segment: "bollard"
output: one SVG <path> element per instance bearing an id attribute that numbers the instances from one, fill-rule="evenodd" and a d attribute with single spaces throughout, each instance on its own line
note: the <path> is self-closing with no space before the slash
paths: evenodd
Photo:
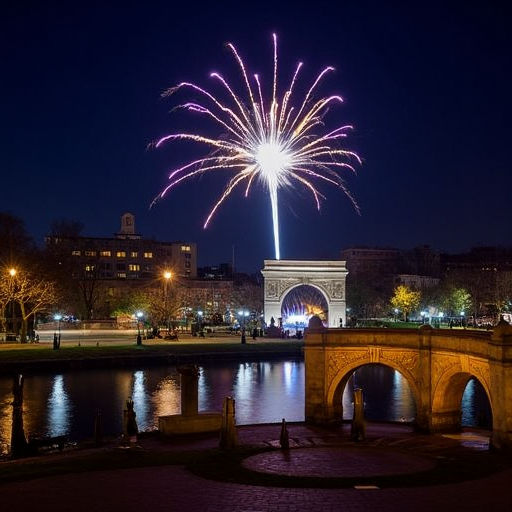
<path id="1" fill-rule="evenodd" d="M 223 412 L 221 432 L 220 447 L 224 449 L 233 449 L 238 443 L 237 433 L 235 423 L 235 399 L 231 397 L 226 397 L 223 406 Z"/>
<path id="2" fill-rule="evenodd" d="M 351 438 L 355 441 L 359 442 L 364 440 L 365 436 L 364 404 L 363 397 L 363 390 L 357 387 L 354 391 L 354 408 L 353 419 L 351 429 Z"/>
<path id="3" fill-rule="evenodd" d="M 287 428 L 285 419 L 283 417 L 282 422 L 280 437 L 280 444 L 281 448 L 286 450 L 289 449 L 289 434 Z"/>

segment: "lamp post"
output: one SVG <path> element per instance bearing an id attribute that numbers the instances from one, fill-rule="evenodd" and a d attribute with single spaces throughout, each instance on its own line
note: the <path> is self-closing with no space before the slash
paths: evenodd
<path id="1" fill-rule="evenodd" d="M 249 314 L 249 312 L 245 310 L 240 310 L 238 313 L 242 320 L 241 323 L 241 343 L 244 344 L 246 343 L 246 337 L 245 328 L 246 318 Z"/>
<path id="2" fill-rule="evenodd" d="M 18 271 L 14 268 L 10 268 L 9 271 L 10 280 L 9 283 L 9 298 L 10 302 L 11 322 L 11 327 L 10 332 L 14 334 L 15 332 L 15 325 L 14 308 L 15 304 L 14 299 L 14 279 Z M 6 340 L 7 342 L 7 337 Z"/>
<path id="3" fill-rule="evenodd" d="M 53 346 L 54 350 L 58 349 L 60 348 L 61 334 L 61 323 L 62 315 L 60 314 L 55 314 L 54 317 L 54 321 L 55 319 L 58 323 L 58 334 L 54 332 L 54 341 Z"/>
<path id="4" fill-rule="evenodd" d="M 168 288 L 169 282 L 173 274 L 169 271 L 165 271 L 163 275 L 165 280 L 165 300 L 164 302 L 166 322 L 167 335 L 170 335 L 170 322 L 168 308 Z"/>
<path id="5" fill-rule="evenodd" d="M 204 337 L 204 335 L 202 333 L 202 321 L 203 311 L 199 310 L 197 313 L 197 320 L 198 330 L 198 334 L 200 337 Z"/>
<path id="6" fill-rule="evenodd" d="M 140 328 L 140 320 L 143 316 L 143 313 L 139 311 L 139 312 L 136 313 L 137 325 L 138 334 L 137 335 L 137 345 L 141 345 L 142 344 L 142 340 Z"/>

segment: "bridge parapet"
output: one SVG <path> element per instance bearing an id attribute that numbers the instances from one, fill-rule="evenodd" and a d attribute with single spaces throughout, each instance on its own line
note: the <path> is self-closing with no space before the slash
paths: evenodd
<path id="1" fill-rule="evenodd" d="M 444 329 L 434 329 L 426 325 L 418 328 L 354 328 L 306 329 L 305 336 L 306 346 L 321 346 L 325 347 L 346 346 L 365 346 L 377 344 L 387 346 L 419 349 L 423 348 L 469 353 L 483 357 L 488 357 L 492 331 L 479 331 Z M 509 343 L 512 349 L 512 336 Z"/>

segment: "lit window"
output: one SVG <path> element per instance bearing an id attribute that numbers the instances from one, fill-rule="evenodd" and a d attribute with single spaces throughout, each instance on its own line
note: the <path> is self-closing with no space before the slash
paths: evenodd
<path id="1" fill-rule="evenodd" d="M 181 247 L 181 251 L 184 252 L 190 252 L 191 250 L 190 246 L 184 246 L 186 245 L 182 246 Z"/>
<path id="2" fill-rule="evenodd" d="M 117 277 L 120 278 L 126 278 L 126 273 L 122 272 L 118 272 Z"/>
<path id="3" fill-rule="evenodd" d="M 153 253 L 151 252 L 144 252 L 144 258 L 153 258 Z"/>
<path id="4" fill-rule="evenodd" d="M 126 256 L 126 252 L 124 251 L 117 251 L 117 257 L 120 258 L 125 258 Z"/>
<path id="5" fill-rule="evenodd" d="M 85 267 L 85 271 L 88 272 L 94 272 L 95 268 L 95 266 L 93 265 L 86 265 Z"/>
<path id="6" fill-rule="evenodd" d="M 85 250 L 85 256 L 94 257 L 96 256 L 96 251 L 87 250 L 86 252 Z"/>
<path id="7" fill-rule="evenodd" d="M 73 252 L 72 250 L 72 255 L 75 256 L 79 256 L 81 255 L 81 251 L 79 250 L 74 250 Z"/>
<path id="8" fill-rule="evenodd" d="M 100 254 L 102 257 L 110 257 L 111 255 L 111 251 L 105 250 L 103 251 L 101 251 Z"/>
<path id="9" fill-rule="evenodd" d="M 138 252 L 136 252 L 132 251 L 131 253 L 131 257 L 134 258 L 138 258 Z"/>
<path id="10" fill-rule="evenodd" d="M 136 272 L 140 271 L 140 265 L 136 264 L 129 264 L 129 271 Z"/>

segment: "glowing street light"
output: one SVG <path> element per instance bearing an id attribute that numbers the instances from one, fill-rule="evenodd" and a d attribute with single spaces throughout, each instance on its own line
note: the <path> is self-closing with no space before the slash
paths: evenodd
<path id="1" fill-rule="evenodd" d="M 62 315 L 58 313 L 54 315 L 54 320 L 58 322 L 58 334 L 54 332 L 54 339 L 53 346 L 54 350 L 58 349 L 60 348 L 61 334 L 61 323 Z"/>
<path id="2" fill-rule="evenodd" d="M 165 310 L 166 320 L 167 335 L 171 334 L 170 333 L 170 321 L 168 307 L 168 290 L 169 282 L 173 274 L 169 271 L 165 271 L 163 275 L 163 276 L 165 280 L 165 291 L 164 289 L 165 297 L 165 301 L 164 306 Z"/>
<path id="3" fill-rule="evenodd" d="M 197 312 L 197 320 L 198 332 L 200 337 L 204 337 L 204 335 L 202 331 L 202 321 L 203 311 L 199 310 Z"/>
<path id="4" fill-rule="evenodd" d="M 138 331 L 137 340 L 137 345 L 141 345 L 142 343 L 141 333 L 140 328 L 140 323 L 142 316 L 143 318 L 143 313 L 139 311 L 137 313 L 136 311 L 137 327 Z"/>
<path id="5" fill-rule="evenodd" d="M 237 313 L 241 318 L 241 343 L 244 344 L 246 343 L 246 336 L 245 327 L 246 319 L 249 315 L 249 312 L 246 310 L 241 310 Z"/>
<path id="6" fill-rule="evenodd" d="M 11 324 L 12 322 L 11 331 L 15 341 L 16 340 L 15 321 L 14 310 L 15 304 L 14 299 L 12 295 L 14 295 L 14 278 L 18 271 L 14 268 L 10 268 L 9 271 L 10 280 L 9 285 L 9 293 L 10 297 L 9 297 L 11 304 L 10 308 L 11 312 Z M 7 340 L 9 335 L 8 334 L 6 338 Z"/>

